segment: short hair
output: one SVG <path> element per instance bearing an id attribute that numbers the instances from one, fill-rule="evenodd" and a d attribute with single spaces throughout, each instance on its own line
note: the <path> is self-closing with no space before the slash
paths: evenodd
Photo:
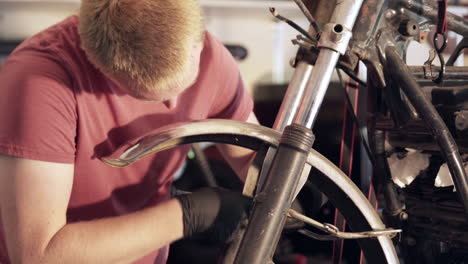
<path id="1" fill-rule="evenodd" d="M 176 85 L 188 70 L 189 59 L 195 42 L 203 42 L 204 30 L 202 10 L 196 0 L 83 0 L 81 4 L 79 30 L 82 48 L 93 63 L 104 72 L 125 77 L 138 84 L 127 89 L 148 89 L 148 91 Z M 132 91 L 137 93 L 142 91 Z"/>

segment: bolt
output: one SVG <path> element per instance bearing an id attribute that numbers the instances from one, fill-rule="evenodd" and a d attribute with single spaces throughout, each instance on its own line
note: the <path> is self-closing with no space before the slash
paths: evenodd
<path id="1" fill-rule="evenodd" d="M 387 20 L 391 19 L 396 15 L 396 11 L 393 9 L 390 9 L 386 10 L 384 15 Z"/>
<path id="2" fill-rule="evenodd" d="M 405 212 L 401 212 L 399 215 L 400 220 L 404 221 L 408 220 L 408 216 L 409 217 L 407 213 Z"/>

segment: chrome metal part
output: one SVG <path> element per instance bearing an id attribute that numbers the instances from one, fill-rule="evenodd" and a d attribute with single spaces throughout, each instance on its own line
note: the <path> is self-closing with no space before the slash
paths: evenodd
<path id="1" fill-rule="evenodd" d="M 311 129 L 316 120 L 317 115 L 324 98 L 334 70 L 340 55 L 338 52 L 328 49 L 322 49 L 318 58 L 311 77 L 308 81 L 306 91 L 302 98 L 302 102 L 298 111 L 293 120 L 293 122 L 303 125 Z"/>
<path id="2" fill-rule="evenodd" d="M 350 29 L 344 27 L 340 24 L 328 23 L 330 24 L 326 24 L 322 32 L 318 45 L 319 48 L 326 48 L 331 49 L 343 55 L 345 54 L 350 40 L 352 36 L 352 33 Z"/>
<path id="3" fill-rule="evenodd" d="M 334 50 L 327 48 L 321 48 L 321 50 L 316 61 L 312 76 L 307 84 L 307 88 L 306 92 L 302 98 L 301 106 L 293 121 L 306 127 L 312 128 L 317 116 L 317 114 L 329 85 L 333 71 L 338 61 L 340 53 Z M 342 1 L 337 1 L 336 6 L 330 21 L 333 26 L 333 29 L 338 32 L 343 31 L 347 31 L 351 32 L 364 0 L 344 0 Z M 348 45 L 349 41 L 346 41 L 347 37 L 343 37 L 343 45 Z M 327 39 L 331 39 L 329 35 Z"/>
<path id="4" fill-rule="evenodd" d="M 106 164 L 116 167 L 125 167 L 153 153 L 174 147 L 181 144 L 205 141 L 210 137 L 210 141 L 227 143 L 226 134 L 230 134 L 230 139 L 229 143 L 244 146 L 249 145 L 246 143 L 237 139 L 242 136 L 261 142 L 261 145 L 268 145 L 272 147 L 277 147 L 281 136 L 280 132 L 266 127 L 243 122 L 228 120 L 206 120 L 169 126 L 153 131 L 153 134 L 139 138 L 119 148 L 110 156 L 102 159 Z M 313 149 L 312 148 L 307 159 L 307 163 L 320 171 L 348 196 L 351 201 L 359 208 L 361 214 L 367 219 L 373 230 L 384 230 L 385 226 L 379 216 L 366 198 L 348 177 L 331 162 Z M 385 254 L 387 263 L 400 263 L 392 242 L 390 238 L 382 236 L 378 236 L 377 239 Z"/>
<path id="5" fill-rule="evenodd" d="M 283 131 L 286 126 L 292 124 L 293 119 L 298 110 L 303 96 L 307 87 L 307 83 L 312 74 L 313 66 L 303 61 L 299 62 L 293 75 L 283 100 L 273 127 L 276 130 Z M 273 160 L 275 152 L 274 149 L 270 149 L 267 153 L 263 162 L 260 178 L 260 185 L 261 187 Z M 298 196 L 297 195 L 304 185 L 308 177 L 310 171 L 310 167 L 305 167 L 302 173 L 300 182 L 294 196 Z"/>
<path id="6" fill-rule="evenodd" d="M 318 238 L 320 240 L 329 240 L 352 239 L 358 239 L 376 237 L 383 236 L 387 236 L 392 238 L 403 231 L 399 229 L 386 229 L 373 231 L 361 232 L 342 232 L 335 226 L 327 223 L 323 224 L 315 220 L 297 212 L 291 209 L 288 212 L 288 216 L 301 221 L 329 234 L 328 236 L 321 236 L 322 239 Z"/>
<path id="7" fill-rule="evenodd" d="M 274 130 L 283 131 L 286 126 L 291 124 L 298 110 L 303 96 L 307 87 L 307 82 L 311 79 L 313 66 L 303 61 L 300 61 L 297 66 L 292 77 L 278 113 L 276 120 L 273 126 Z"/>
<path id="8" fill-rule="evenodd" d="M 198 138 L 198 136 L 209 135 L 214 138 L 218 137 L 216 142 L 221 142 L 223 137 L 229 135 L 229 143 L 250 148 L 252 147 L 242 145 L 251 143 L 239 140 L 239 136 L 246 136 L 262 143 L 265 143 L 271 146 L 278 146 L 281 133 L 277 131 L 257 125 L 245 122 L 235 121 L 220 119 L 208 119 L 208 120 L 174 124 L 163 127 L 155 130 L 150 134 L 135 139 L 119 147 L 111 156 L 101 158 L 103 162 L 110 166 L 120 168 L 125 167 L 151 154 L 171 148 L 180 145 L 204 141 L 209 141 Z"/>
<path id="9" fill-rule="evenodd" d="M 356 233 L 348 233 L 345 235 L 349 235 L 353 237 L 351 238 L 344 237 L 340 236 L 332 234 L 333 235 L 323 235 L 317 234 L 306 229 L 302 229 L 297 231 L 299 232 L 299 233 L 317 240 L 324 241 L 334 241 L 348 239 L 358 239 L 371 238 L 384 235 L 393 236 L 393 237 L 400 233 L 401 232 L 395 232 L 395 230 L 391 229 L 379 231 L 374 231 L 370 236 L 368 232 Z M 399 231 L 401 230 L 396 230 Z"/>
<path id="10" fill-rule="evenodd" d="M 339 24 L 343 25 L 343 27 L 351 30 L 353 27 L 362 5 L 364 1 L 362 0 L 340 0 L 342 1 L 337 1 L 335 9 L 332 16 L 330 20 L 331 23 Z"/>
<path id="11" fill-rule="evenodd" d="M 387 20 L 389 20 L 396 16 L 397 15 L 397 11 L 393 9 L 389 9 L 385 11 L 384 15 Z"/>

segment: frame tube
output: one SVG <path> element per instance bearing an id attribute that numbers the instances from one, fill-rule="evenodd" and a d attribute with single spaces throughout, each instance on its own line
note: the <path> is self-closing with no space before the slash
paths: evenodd
<path id="1" fill-rule="evenodd" d="M 399 81 L 400 86 L 418 113 L 431 131 L 433 136 L 438 143 L 441 149 L 447 163 L 454 183 L 457 190 L 457 193 L 464 206 L 466 216 L 468 217 L 468 180 L 457 145 L 449 130 L 435 108 L 424 95 L 420 87 L 406 65 L 402 60 L 395 47 L 388 46 L 385 51 L 387 60 L 386 65 L 389 70 L 390 77 Z"/>
<path id="2" fill-rule="evenodd" d="M 427 3 L 423 4 L 417 2 L 413 0 L 399 0 L 399 4 L 405 8 L 417 14 L 427 18 L 431 20 L 431 22 L 436 23 L 438 14 L 437 9 L 433 6 Z M 447 15 L 447 20 L 448 28 L 453 31 L 463 36 L 468 36 L 468 22 L 464 18 L 455 15 L 448 12 Z M 438 1 L 431 1 L 434 3 Z M 427 2 L 429 1 L 424 1 Z"/>

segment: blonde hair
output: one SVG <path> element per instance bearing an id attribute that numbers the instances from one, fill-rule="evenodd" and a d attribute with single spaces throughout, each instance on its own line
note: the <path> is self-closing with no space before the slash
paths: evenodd
<path id="1" fill-rule="evenodd" d="M 139 85 L 127 89 L 146 89 L 150 91 L 176 85 L 188 70 L 188 64 L 194 44 L 203 40 L 204 27 L 201 8 L 196 0 L 83 0 L 81 4 L 79 30 L 81 41 L 81 45 L 92 62 L 103 71 L 125 77 Z M 145 91 L 132 91 L 137 93 Z"/>

